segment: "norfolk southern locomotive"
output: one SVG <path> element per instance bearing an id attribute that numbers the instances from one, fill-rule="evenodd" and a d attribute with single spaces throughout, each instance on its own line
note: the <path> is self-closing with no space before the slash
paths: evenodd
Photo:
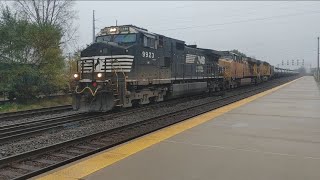
<path id="1" fill-rule="evenodd" d="M 81 59 L 77 63 L 77 73 L 73 75 L 76 83 L 75 91 L 73 97 L 73 106 L 74 110 L 99 111 L 105 112 L 116 107 L 130 107 L 134 105 L 140 105 L 147 104 L 151 102 L 159 102 L 169 98 L 182 96 L 196 93 L 211 92 L 223 90 L 226 88 L 232 88 L 245 82 L 251 83 L 270 78 L 274 68 L 264 62 L 255 63 L 256 60 L 245 60 L 230 52 L 221 52 L 209 49 L 198 48 L 195 46 L 187 46 L 184 41 L 179 40 L 150 32 L 145 29 L 130 25 L 124 25 L 103 28 L 96 38 L 96 42 L 93 43 L 81 52 Z M 268 71 L 265 75 L 260 77 L 260 64 L 265 64 L 268 68 L 264 71 Z M 245 76 L 244 69 L 248 69 Z M 239 67 L 243 72 L 239 73 Z M 238 74 L 233 72 L 238 70 Z"/>

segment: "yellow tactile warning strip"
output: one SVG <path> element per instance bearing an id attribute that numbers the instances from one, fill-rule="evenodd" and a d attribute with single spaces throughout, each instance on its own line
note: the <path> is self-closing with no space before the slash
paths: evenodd
<path id="1" fill-rule="evenodd" d="M 138 152 L 162 141 L 180 133 L 191 128 L 213 119 L 214 118 L 234 109 L 273 92 L 297 80 L 297 79 L 292 81 L 274 88 L 228 105 L 206 113 L 190 119 L 171 126 L 157 131 L 153 133 L 149 134 L 125 144 L 119 146 L 113 149 L 105 151 L 100 154 L 95 155 L 85 160 L 79 161 L 79 162 L 56 171 L 51 172 L 53 173 L 37 178 L 40 180 L 58 180 L 56 179 L 76 180 L 80 179 L 108 166 L 125 158 Z"/>

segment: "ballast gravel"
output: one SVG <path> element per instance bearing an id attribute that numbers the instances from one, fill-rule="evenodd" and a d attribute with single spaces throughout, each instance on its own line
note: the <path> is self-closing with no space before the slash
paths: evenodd
<path id="1" fill-rule="evenodd" d="M 217 97 L 208 97 L 203 99 L 194 100 L 177 104 L 171 106 L 163 107 L 159 104 L 159 108 L 147 108 L 143 112 L 137 109 L 139 113 L 133 112 L 124 116 L 114 117 L 116 118 L 111 117 L 105 118 L 106 117 L 101 117 L 91 120 L 73 123 L 67 124 L 63 128 L 59 128 L 54 130 L 47 131 L 41 134 L 31 137 L 27 137 L 13 142 L 0 145 L 0 159 L 6 157 L 16 155 L 25 152 L 30 151 L 48 146 L 65 141 L 70 140 L 77 138 L 104 131 L 116 128 L 122 126 L 145 120 L 151 118 L 156 117 L 198 105 L 217 99 Z"/>

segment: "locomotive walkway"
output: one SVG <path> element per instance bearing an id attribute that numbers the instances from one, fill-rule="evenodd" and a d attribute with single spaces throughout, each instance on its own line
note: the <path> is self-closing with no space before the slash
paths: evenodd
<path id="1" fill-rule="evenodd" d="M 195 179 L 207 180 L 216 179 L 237 179 L 246 180 L 257 179 L 261 180 L 304 179 L 320 179 L 320 90 L 312 76 L 307 76 L 282 86 L 229 105 L 137 139 L 87 158 L 60 168 L 38 177 L 40 179 L 87 179 L 102 180 L 106 179 L 127 180 L 133 180 L 150 179 L 155 180 L 172 179 L 176 180 Z"/>

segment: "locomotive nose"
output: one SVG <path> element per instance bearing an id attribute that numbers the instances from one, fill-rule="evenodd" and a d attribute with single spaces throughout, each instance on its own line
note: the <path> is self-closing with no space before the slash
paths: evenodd
<path id="1" fill-rule="evenodd" d="M 116 55 L 121 55 L 126 54 L 126 48 L 115 43 L 109 42 L 108 43 L 104 42 L 96 42 L 98 43 L 94 43 L 89 46 L 84 50 L 81 52 L 81 56 L 84 57 L 99 56 Z"/>

